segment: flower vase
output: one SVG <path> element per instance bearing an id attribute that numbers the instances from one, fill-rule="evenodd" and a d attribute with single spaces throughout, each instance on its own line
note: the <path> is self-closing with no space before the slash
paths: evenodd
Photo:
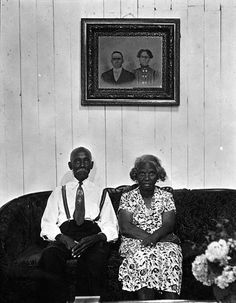
<path id="1" fill-rule="evenodd" d="M 224 289 L 222 289 L 215 285 L 213 287 L 213 293 L 217 301 L 217 302 L 222 303 L 236 303 L 236 285 L 235 283 L 231 283 L 230 286 Z"/>

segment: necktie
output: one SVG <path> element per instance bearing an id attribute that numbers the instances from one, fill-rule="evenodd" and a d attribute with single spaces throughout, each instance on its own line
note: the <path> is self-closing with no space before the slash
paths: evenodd
<path id="1" fill-rule="evenodd" d="M 85 211 L 84 194 L 84 192 L 82 186 L 82 182 L 80 182 L 76 192 L 75 205 L 75 210 L 73 216 L 74 220 L 76 221 L 77 225 L 81 225 L 84 221 Z"/>

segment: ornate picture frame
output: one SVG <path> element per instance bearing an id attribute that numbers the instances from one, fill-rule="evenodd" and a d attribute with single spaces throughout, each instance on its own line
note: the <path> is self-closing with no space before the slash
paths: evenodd
<path id="1" fill-rule="evenodd" d="M 81 23 L 81 105 L 138 105 L 161 106 L 174 106 L 179 105 L 180 82 L 180 19 L 177 18 L 169 19 L 94 19 L 82 18 Z"/>

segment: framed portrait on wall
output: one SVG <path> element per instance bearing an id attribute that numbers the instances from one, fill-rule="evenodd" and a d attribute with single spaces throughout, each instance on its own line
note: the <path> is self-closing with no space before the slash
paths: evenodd
<path id="1" fill-rule="evenodd" d="M 180 19 L 87 19 L 81 19 L 81 105 L 141 105 L 168 106 L 179 105 L 180 52 Z"/>

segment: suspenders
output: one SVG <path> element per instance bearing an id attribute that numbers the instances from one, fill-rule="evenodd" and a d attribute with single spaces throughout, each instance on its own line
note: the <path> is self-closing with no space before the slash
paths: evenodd
<path id="1" fill-rule="evenodd" d="M 61 191 L 62 189 L 62 195 L 64 207 L 66 215 L 68 220 L 71 220 L 71 218 L 68 206 L 66 194 L 66 185 L 63 185 Z M 104 204 L 107 192 L 107 191 L 105 188 L 102 193 L 102 195 L 99 208 L 99 212 L 98 216 L 92 221 L 98 221 L 100 217 L 101 211 Z"/>
<path id="2" fill-rule="evenodd" d="M 63 185 L 62 188 L 62 195 L 64 207 L 66 215 L 68 220 L 71 220 L 70 214 L 67 201 L 66 192 L 66 185 Z"/>

